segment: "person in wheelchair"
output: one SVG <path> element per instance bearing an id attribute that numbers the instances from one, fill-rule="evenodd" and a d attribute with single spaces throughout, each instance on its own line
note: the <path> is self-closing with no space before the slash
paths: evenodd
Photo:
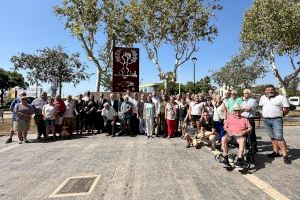
<path id="1" fill-rule="evenodd" d="M 225 167 L 229 167 L 228 154 L 228 143 L 232 140 L 236 140 L 238 144 L 238 158 L 235 163 L 234 163 L 236 167 L 242 167 L 243 165 L 243 157 L 244 151 L 246 147 L 246 142 L 247 134 L 249 134 L 252 129 L 252 128 L 247 118 L 242 117 L 241 114 L 241 107 L 237 105 L 233 107 L 233 114 L 232 114 L 225 120 L 224 129 L 227 133 L 222 139 L 222 146 L 224 159 L 222 162 Z"/>

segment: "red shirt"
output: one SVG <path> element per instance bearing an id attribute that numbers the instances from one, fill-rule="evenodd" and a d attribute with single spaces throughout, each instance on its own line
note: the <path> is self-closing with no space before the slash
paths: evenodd
<path id="1" fill-rule="evenodd" d="M 65 104 L 63 100 L 58 100 L 60 101 L 55 100 L 54 103 L 54 104 L 57 108 L 59 112 L 59 114 L 63 114 L 66 110 L 66 108 Z"/>
<path id="2" fill-rule="evenodd" d="M 229 136 L 243 136 L 245 135 L 244 131 L 251 127 L 251 126 L 247 118 L 241 117 L 234 115 L 230 115 L 225 122 L 224 126 L 229 132 Z"/>

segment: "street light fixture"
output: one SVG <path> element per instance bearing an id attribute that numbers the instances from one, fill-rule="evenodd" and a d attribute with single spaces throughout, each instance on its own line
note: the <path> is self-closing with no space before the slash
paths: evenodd
<path id="1" fill-rule="evenodd" d="M 195 65 L 197 61 L 197 58 L 195 57 L 192 58 L 193 65 L 194 69 L 193 67 L 194 71 L 194 77 L 193 90 L 194 95 L 195 93 Z"/>

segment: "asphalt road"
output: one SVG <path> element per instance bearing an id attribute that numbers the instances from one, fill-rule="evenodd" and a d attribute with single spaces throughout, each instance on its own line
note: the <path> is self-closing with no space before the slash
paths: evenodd
<path id="1" fill-rule="evenodd" d="M 174 200 L 191 199 L 251 199 L 255 200 L 268 199 L 300 199 L 300 133 L 300 127 L 286 127 L 285 133 L 292 161 L 292 165 L 284 165 L 282 158 L 268 160 L 266 154 L 271 152 L 270 142 L 263 129 L 258 129 L 259 143 L 259 152 L 256 157 L 256 162 L 247 173 L 243 174 L 237 171 L 227 171 L 219 163 L 215 161 L 213 153 L 205 147 L 198 149 L 186 149 L 184 141 L 179 138 L 171 139 L 154 138 L 148 139 L 142 136 L 134 137 L 121 137 L 115 138 L 107 137 L 103 134 L 94 136 L 85 136 L 70 140 L 63 140 L 55 142 L 43 143 L 17 144 L 16 142 L 5 144 L 6 137 L 0 137 L 0 199 L 7 200 L 36 200 L 47 199 L 68 177 L 92 175 L 101 175 L 90 194 L 70 197 L 59 197 L 55 199 L 87 199 L 124 200 L 128 199 L 141 200 L 147 200 L 170 199 Z"/>

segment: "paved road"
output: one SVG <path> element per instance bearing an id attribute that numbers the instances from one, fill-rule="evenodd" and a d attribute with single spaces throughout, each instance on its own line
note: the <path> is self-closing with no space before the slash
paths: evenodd
<path id="1" fill-rule="evenodd" d="M 88 175 L 97 175 L 101 176 L 93 191 L 88 195 L 58 198 L 56 199 L 103 199 L 108 200 L 121 199 L 147 200 L 170 199 L 174 200 L 191 199 L 251 199 L 255 200 L 279 198 L 278 194 L 288 199 L 300 199 L 300 149 L 300 134 L 300 127 L 287 127 L 285 131 L 293 161 L 289 166 L 283 164 L 282 157 L 272 161 L 267 159 L 265 154 L 271 152 L 270 143 L 264 133 L 264 129 L 258 129 L 259 143 L 259 150 L 256 165 L 252 167 L 249 174 L 244 175 L 236 171 L 227 171 L 214 160 L 213 153 L 206 148 L 197 149 L 186 149 L 183 140 L 176 138 L 171 140 L 158 138 L 150 139 L 140 136 L 132 138 L 128 137 L 110 138 L 103 134 L 95 136 L 85 136 L 81 138 L 47 143 L 34 143 L 18 145 L 16 142 L 4 145 L 5 137 L 0 137 L 0 199 L 9 200 L 36 200 L 47 199 L 60 184 L 68 177 Z"/>

